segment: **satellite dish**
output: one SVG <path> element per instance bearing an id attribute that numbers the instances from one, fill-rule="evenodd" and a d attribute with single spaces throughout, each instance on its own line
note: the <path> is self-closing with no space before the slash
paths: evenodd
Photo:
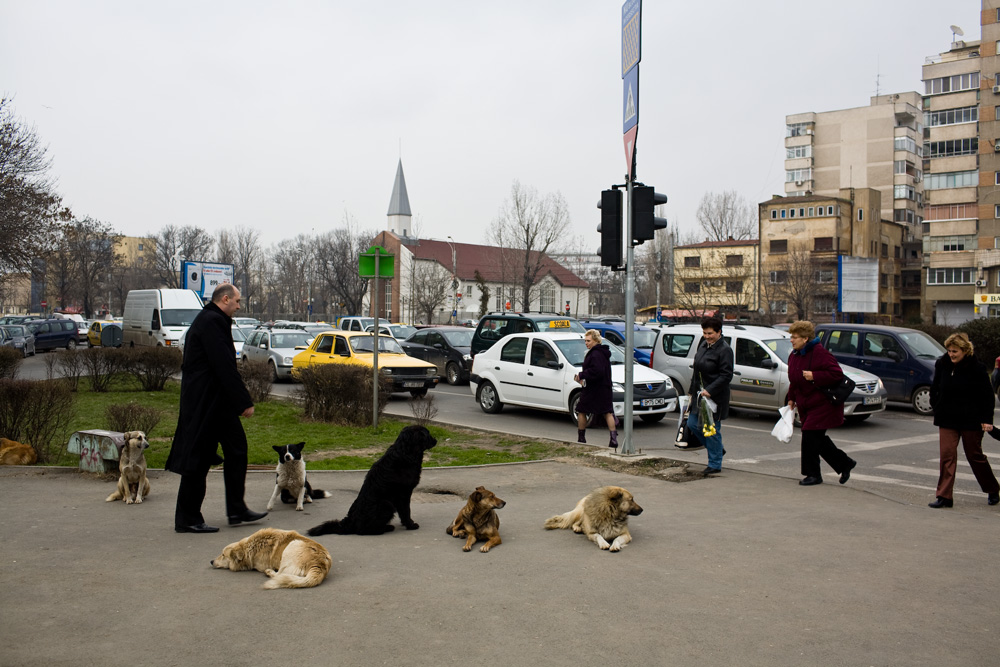
<path id="1" fill-rule="evenodd" d="M 951 25 L 950 27 L 951 31 L 952 29 L 953 35 L 964 36 L 964 32 L 960 27 L 955 25 Z"/>

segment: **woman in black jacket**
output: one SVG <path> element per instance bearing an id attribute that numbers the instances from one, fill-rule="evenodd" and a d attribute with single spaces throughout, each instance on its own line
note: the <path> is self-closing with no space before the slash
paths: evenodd
<path id="1" fill-rule="evenodd" d="M 574 380 L 583 385 L 580 398 L 577 404 L 578 426 L 578 442 L 585 443 L 585 431 L 588 420 L 588 414 L 599 415 L 604 414 L 610 433 L 610 441 L 608 446 L 617 450 L 617 420 L 614 415 L 610 358 L 611 354 L 610 349 L 601 343 L 601 333 L 591 328 L 584 334 L 584 341 L 588 351 L 584 359 L 580 373 L 574 375 Z"/>
<path id="2" fill-rule="evenodd" d="M 983 432 L 992 430 L 995 399 L 985 367 L 973 357 L 973 346 L 965 333 L 954 333 L 944 341 L 947 353 L 937 360 L 931 390 L 931 402 L 934 412 L 934 424 L 939 427 L 940 471 L 935 500 L 928 505 L 933 508 L 953 507 L 952 496 L 956 473 L 958 444 L 961 438 L 966 457 L 981 488 L 988 496 L 988 505 L 1000 504 L 1000 486 L 982 450 Z"/>

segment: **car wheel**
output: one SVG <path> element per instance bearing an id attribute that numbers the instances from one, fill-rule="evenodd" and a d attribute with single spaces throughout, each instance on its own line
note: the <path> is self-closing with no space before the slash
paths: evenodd
<path id="1" fill-rule="evenodd" d="M 427 388 L 421 389 L 414 389 L 409 392 L 413 398 L 421 398 L 425 397 L 427 393 Z"/>
<path id="2" fill-rule="evenodd" d="M 930 388 L 927 386 L 921 386 L 914 391 L 911 402 L 914 409 L 918 414 L 926 416 L 934 414 L 930 402 Z"/>
<path id="3" fill-rule="evenodd" d="M 74 350 L 77 346 L 77 342 L 72 339 L 67 342 L 66 347 L 67 350 Z"/>
<path id="4" fill-rule="evenodd" d="M 449 362 L 446 366 L 445 374 L 448 384 L 453 385 L 459 384 L 461 376 L 461 372 L 457 363 L 453 362 Z"/>
<path id="5" fill-rule="evenodd" d="M 489 381 L 481 383 L 478 392 L 477 399 L 483 411 L 492 414 L 498 413 L 502 410 L 503 405 L 499 398 L 495 388 Z"/>
<path id="6" fill-rule="evenodd" d="M 578 424 L 578 414 L 577 407 L 581 394 L 579 390 L 571 396 L 569 404 L 569 414 L 575 425 Z M 588 427 L 590 425 L 593 415 L 589 414 L 586 414 Z"/>
<path id="7" fill-rule="evenodd" d="M 28 353 L 26 345 L 22 350 L 23 358 L 27 358 L 29 356 Z"/>
<path id="8" fill-rule="evenodd" d="M 662 421 L 666 415 L 665 411 L 660 413 L 648 414 L 644 414 L 640 415 L 641 421 L 648 423 L 656 423 Z"/>
<path id="9" fill-rule="evenodd" d="M 272 379 L 272 383 L 277 383 L 279 379 L 275 363 L 273 360 L 270 360 L 269 363 Z M 244 359 L 245 362 L 245 356 Z"/>

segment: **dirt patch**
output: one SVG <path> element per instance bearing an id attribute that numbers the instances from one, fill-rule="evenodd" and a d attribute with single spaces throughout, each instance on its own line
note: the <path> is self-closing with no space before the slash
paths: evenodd
<path id="1" fill-rule="evenodd" d="M 561 461 L 603 469 L 625 474 L 648 477 L 674 482 L 686 482 L 705 479 L 702 472 L 703 466 L 697 466 L 692 471 L 687 463 L 665 458 L 642 458 L 628 459 L 611 457 L 606 455 L 593 455 L 581 457 L 569 457 L 557 459 Z"/>

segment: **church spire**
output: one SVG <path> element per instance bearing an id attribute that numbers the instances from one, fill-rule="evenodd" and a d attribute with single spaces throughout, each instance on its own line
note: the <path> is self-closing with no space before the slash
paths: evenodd
<path id="1" fill-rule="evenodd" d="M 409 236 L 411 217 L 411 213 L 402 165 L 400 158 L 388 211 L 388 230 L 399 236 L 405 237 Z"/>

